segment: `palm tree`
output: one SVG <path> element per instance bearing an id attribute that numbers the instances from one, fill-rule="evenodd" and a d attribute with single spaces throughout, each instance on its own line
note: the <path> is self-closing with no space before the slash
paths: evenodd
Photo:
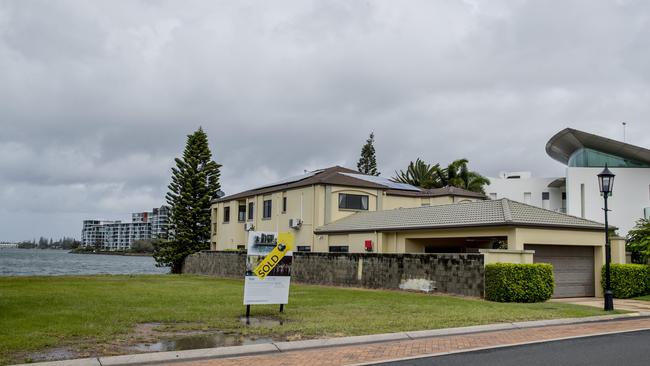
<path id="1" fill-rule="evenodd" d="M 440 168 L 439 164 L 431 165 L 426 163 L 419 158 L 417 158 L 415 162 L 411 161 L 405 171 L 401 170 L 399 172 L 395 172 L 396 176 L 392 178 L 393 181 L 408 184 L 427 189 L 430 188 L 438 188 L 442 187 L 439 177 L 440 177 Z"/>
<path id="2" fill-rule="evenodd" d="M 441 169 L 439 164 L 431 165 L 426 163 L 419 158 L 415 162 L 411 161 L 406 171 L 401 170 L 391 179 L 396 182 L 405 183 L 427 189 L 432 188 L 439 188 L 447 186 L 451 186 L 460 188 L 479 193 L 485 194 L 483 186 L 490 183 L 489 179 L 476 172 L 468 170 L 468 159 L 459 159 L 452 162 L 445 168 Z"/>
<path id="3" fill-rule="evenodd" d="M 444 186 L 452 186 L 480 193 L 485 194 L 484 185 L 490 184 L 489 179 L 476 172 L 468 170 L 468 159 L 459 159 L 450 163 L 447 168 L 441 170 L 441 175 L 440 179 Z"/>

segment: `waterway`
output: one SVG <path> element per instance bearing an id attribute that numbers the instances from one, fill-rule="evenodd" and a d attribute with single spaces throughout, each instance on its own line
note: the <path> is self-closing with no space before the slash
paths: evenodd
<path id="1" fill-rule="evenodd" d="M 156 267 L 154 259 L 148 256 L 133 256 L 90 254 L 72 254 L 65 250 L 32 249 L 0 248 L 0 276 L 61 275 L 122 274 L 155 274 L 168 273 L 170 269 Z"/>

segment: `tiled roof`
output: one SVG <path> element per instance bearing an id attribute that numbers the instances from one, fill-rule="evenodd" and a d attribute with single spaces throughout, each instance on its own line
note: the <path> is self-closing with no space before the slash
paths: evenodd
<path id="1" fill-rule="evenodd" d="M 364 175 L 354 170 L 338 166 L 334 166 L 297 177 L 286 179 L 276 184 L 267 185 L 224 197 L 213 201 L 214 202 L 223 202 L 263 194 L 267 194 L 284 190 L 320 184 L 326 184 L 353 187 L 376 189 L 384 190 L 389 195 L 424 197 L 432 197 L 448 195 L 479 198 L 486 198 L 481 194 L 454 187 L 445 187 L 437 189 L 423 189 L 409 185 L 401 184 L 405 189 L 394 189 L 397 185 L 392 184 L 386 185 L 378 183 L 376 177 L 368 176 L 368 179 L 364 179 Z"/>
<path id="2" fill-rule="evenodd" d="M 584 219 L 506 199 L 481 201 L 412 208 L 405 208 L 381 211 L 361 212 L 314 229 L 316 233 L 357 232 L 380 231 L 394 231 L 439 228 L 492 226 L 531 226 L 604 230 L 604 225 L 594 221 Z"/>

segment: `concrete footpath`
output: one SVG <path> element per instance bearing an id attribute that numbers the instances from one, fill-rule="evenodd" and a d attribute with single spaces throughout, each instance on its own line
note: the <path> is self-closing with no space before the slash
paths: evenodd
<path id="1" fill-rule="evenodd" d="M 436 330 L 404 332 L 352 337 L 274 343 L 170 352 L 162 352 L 61 361 L 29 364 L 41 366 L 99 366 L 142 365 L 146 364 L 184 366 L 207 366 L 263 364 L 267 366 L 278 365 L 361 365 L 407 358 L 413 358 L 454 353 L 473 350 L 606 334 L 650 329 L 650 313 L 634 313 L 584 318 L 547 320 L 496 324 Z"/>

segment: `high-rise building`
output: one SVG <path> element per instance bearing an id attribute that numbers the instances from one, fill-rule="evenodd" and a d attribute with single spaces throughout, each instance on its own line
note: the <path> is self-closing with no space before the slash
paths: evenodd
<path id="1" fill-rule="evenodd" d="M 141 240 L 148 240 L 166 238 L 166 233 L 168 226 L 168 221 L 170 208 L 164 205 L 159 208 L 154 208 L 149 212 L 144 212 L 132 213 L 132 222 L 126 223 L 119 221 L 83 220 L 82 237 L 82 245 L 99 247 L 105 250 L 125 250 L 130 249 L 132 244 L 136 241 Z"/>

